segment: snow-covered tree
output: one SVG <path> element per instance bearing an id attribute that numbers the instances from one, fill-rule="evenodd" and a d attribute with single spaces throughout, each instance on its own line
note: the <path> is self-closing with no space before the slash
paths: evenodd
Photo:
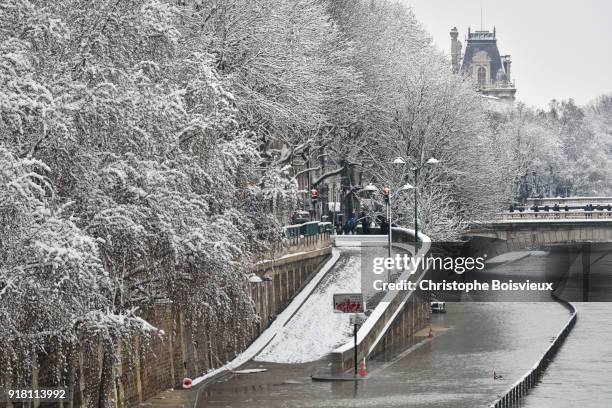
<path id="1" fill-rule="evenodd" d="M 535 110 L 522 104 L 491 112 L 489 117 L 492 130 L 499 142 L 500 150 L 504 152 L 505 162 L 510 164 L 510 171 L 515 180 L 515 195 L 559 195 L 563 194 L 580 195 L 606 195 L 610 190 L 610 183 L 606 176 L 607 171 L 610 167 L 608 133 L 606 126 L 609 114 L 606 110 L 605 96 L 598 101 L 584 108 L 578 106 L 571 100 L 561 102 L 552 100 L 547 110 Z M 521 184 L 523 191 L 516 191 Z"/>
<path id="2" fill-rule="evenodd" d="M 73 370 L 76 363 L 74 351 L 83 341 L 95 338 L 109 347 L 109 357 L 120 340 L 126 340 L 132 332 L 148 333 L 152 328 L 136 315 L 135 310 L 123 310 L 115 314 L 112 307 L 114 283 L 102 265 L 95 239 L 79 229 L 65 213 L 69 211 L 70 202 L 58 207 L 53 186 L 45 175 L 50 169 L 41 162 L 33 159 L 19 159 L 2 147 L 0 153 L 0 246 L 2 256 L 0 264 L 0 312 L 2 344 L 0 351 L 0 363 L 3 368 L 2 382 L 9 381 L 15 384 L 29 384 L 33 368 L 39 364 L 37 356 L 53 352 L 55 363 L 69 371 Z"/>
<path id="3" fill-rule="evenodd" d="M 193 19 L 194 7 L 159 1 L 113 2 L 66 1 L 54 3 L 10 1 L 0 6 L 0 63 L 0 144 L 3 154 L 3 166 L 13 172 L 3 179 L 3 201 L 12 205 L 2 216 L 9 218 L 0 237 L 0 247 L 11 245 L 1 263 L 0 314 L 8 316 L 16 306 L 24 313 L 13 316 L 24 324 L 7 325 L 13 348 L 7 348 L 2 362 L 8 362 L 14 378 L 26 378 L 31 367 L 19 357 L 53 349 L 68 361 L 71 347 L 78 341 L 104 343 L 103 374 L 97 406 L 107 406 L 117 348 L 123 337 L 135 331 L 146 334 L 154 330 L 142 318 L 148 307 L 161 300 L 180 306 L 209 331 L 209 336 L 242 337 L 250 334 L 255 317 L 247 286 L 247 273 L 254 257 L 281 239 L 279 222 L 273 210 L 292 205 L 294 185 L 284 168 L 263 169 L 257 131 L 240 123 L 236 100 L 217 71 L 216 60 L 201 31 L 201 20 Z M 32 343 L 20 342 L 15 333 L 26 336 L 46 326 L 50 334 L 32 337 Z M 38 173 L 14 168 L 44 162 Z M 56 267 L 38 280 L 20 280 L 24 274 L 44 273 Z M 41 300 L 51 292 L 57 297 L 46 303 Z M 38 296 L 14 298 L 36 290 Z M 45 202 L 53 191 L 53 203 Z"/>

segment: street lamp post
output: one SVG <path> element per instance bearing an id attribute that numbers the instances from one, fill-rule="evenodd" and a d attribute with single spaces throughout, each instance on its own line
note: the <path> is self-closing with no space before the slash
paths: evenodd
<path id="1" fill-rule="evenodd" d="M 392 240 L 391 231 L 391 217 L 390 194 L 390 188 L 388 187 L 384 187 L 383 191 L 383 195 L 386 206 L 386 216 L 388 229 L 387 233 L 388 239 L 388 257 L 391 258 L 391 244 Z"/>
<path id="2" fill-rule="evenodd" d="M 439 163 L 439 161 L 433 157 L 429 159 L 424 163 L 420 166 L 416 166 L 412 169 L 414 172 L 414 217 L 415 233 L 414 240 L 416 249 L 418 245 L 418 189 L 417 191 L 418 183 L 418 173 L 424 166 L 429 165 L 434 165 Z M 395 164 L 406 164 L 406 161 L 402 157 L 398 157 L 392 162 Z"/>
<path id="3" fill-rule="evenodd" d="M 414 223 L 415 227 L 414 231 L 415 233 L 414 237 L 415 247 L 415 257 L 418 250 L 418 198 L 417 194 L 418 178 L 418 173 L 419 169 L 420 168 L 416 167 L 412 170 L 414 170 L 414 181 L 415 185 L 414 194 Z"/>

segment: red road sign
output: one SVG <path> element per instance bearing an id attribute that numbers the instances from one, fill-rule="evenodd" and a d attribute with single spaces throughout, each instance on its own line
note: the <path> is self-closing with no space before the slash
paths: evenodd
<path id="1" fill-rule="evenodd" d="M 359 293 L 346 293 L 342 294 L 333 294 L 333 302 L 334 312 L 345 313 L 365 313 L 365 306 L 363 296 L 363 294 Z"/>

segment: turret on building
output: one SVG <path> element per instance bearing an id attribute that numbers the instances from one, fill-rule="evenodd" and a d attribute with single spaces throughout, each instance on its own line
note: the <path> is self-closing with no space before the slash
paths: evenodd
<path id="1" fill-rule="evenodd" d="M 458 29 L 454 27 L 450 30 L 451 42 L 451 55 L 452 71 L 472 78 L 477 89 L 484 95 L 495 97 L 504 100 L 514 100 L 517 90 L 511 77 L 511 55 L 500 55 L 497 45 L 496 31 L 481 30 L 473 32 L 468 28 L 465 52 L 461 57 L 462 44 L 458 39 Z"/>

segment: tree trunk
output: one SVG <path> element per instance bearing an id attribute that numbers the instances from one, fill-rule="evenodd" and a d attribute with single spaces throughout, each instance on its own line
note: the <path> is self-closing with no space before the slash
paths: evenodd
<path id="1" fill-rule="evenodd" d="M 67 367 L 67 372 L 65 382 L 69 398 L 69 400 L 64 404 L 69 408 L 74 408 L 75 381 L 76 361 L 76 352 L 75 347 L 71 347 L 66 357 Z"/>
<path id="2" fill-rule="evenodd" d="M 114 384 L 114 360 L 112 352 L 113 348 L 110 341 L 103 341 L 101 365 L 101 373 L 98 394 L 98 408 L 111 408 L 112 399 L 110 398 L 112 387 Z"/>

